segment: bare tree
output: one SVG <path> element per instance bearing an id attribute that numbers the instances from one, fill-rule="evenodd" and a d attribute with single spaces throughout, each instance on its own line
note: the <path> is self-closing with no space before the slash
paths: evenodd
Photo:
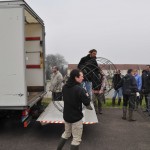
<path id="1" fill-rule="evenodd" d="M 52 54 L 48 54 L 46 57 L 46 79 L 50 79 L 51 69 L 53 66 L 58 66 L 59 69 L 63 76 L 67 73 L 67 67 L 66 67 L 68 63 L 67 62 L 64 57 L 65 56 L 63 56 L 59 54 L 54 54 L 56 55 Z"/>

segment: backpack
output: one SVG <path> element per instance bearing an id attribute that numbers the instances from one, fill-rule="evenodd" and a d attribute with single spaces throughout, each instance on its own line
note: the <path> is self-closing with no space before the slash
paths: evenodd
<path id="1" fill-rule="evenodd" d="M 129 75 L 127 75 L 123 77 L 123 94 L 128 95 L 130 95 L 132 91 L 131 90 L 131 79 Z"/>

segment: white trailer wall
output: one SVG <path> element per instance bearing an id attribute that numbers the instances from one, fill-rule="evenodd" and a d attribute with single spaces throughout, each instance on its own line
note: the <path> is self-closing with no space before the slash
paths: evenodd
<path id="1" fill-rule="evenodd" d="M 0 106 L 22 106 L 26 105 L 26 99 L 27 95 L 26 94 L 25 73 L 25 66 L 24 45 L 24 25 L 23 8 L 0 8 Z"/>

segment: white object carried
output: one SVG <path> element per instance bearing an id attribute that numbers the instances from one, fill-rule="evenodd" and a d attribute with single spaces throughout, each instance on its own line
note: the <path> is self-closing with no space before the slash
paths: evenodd
<path id="1" fill-rule="evenodd" d="M 63 113 L 57 109 L 55 105 L 54 105 L 52 101 L 47 107 L 45 110 L 40 116 L 37 120 L 37 121 L 41 122 L 42 126 L 43 125 L 51 123 L 64 123 L 63 117 Z M 92 102 L 91 105 L 93 109 L 94 110 L 89 110 L 85 108 L 83 110 L 83 114 L 84 116 L 82 120 L 83 120 L 83 124 L 93 124 L 98 123 L 98 121 L 95 111 L 93 104 Z M 54 103 L 58 103 L 58 105 L 60 105 L 63 109 L 63 101 L 59 101 Z"/>

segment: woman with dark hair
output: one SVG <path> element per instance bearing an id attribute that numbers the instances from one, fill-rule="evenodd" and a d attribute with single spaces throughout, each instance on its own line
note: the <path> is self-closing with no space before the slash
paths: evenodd
<path id="1" fill-rule="evenodd" d="M 64 108 L 63 112 L 63 116 L 65 123 L 65 130 L 61 137 L 61 139 L 57 148 L 57 150 L 61 150 L 63 147 L 66 141 L 71 135 L 72 133 L 73 139 L 71 145 L 71 150 L 78 150 L 81 140 L 83 129 L 83 125 L 82 120 L 83 116 L 82 109 L 82 102 L 86 107 L 87 105 L 89 110 L 90 108 L 92 111 L 92 107 L 90 107 L 90 99 L 88 95 L 84 89 L 79 85 L 82 83 L 83 79 L 83 73 L 80 71 L 76 69 L 75 69 L 71 71 L 70 76 L 67 82 L 64 86 L 62 92 L 63 92 Z"/>

